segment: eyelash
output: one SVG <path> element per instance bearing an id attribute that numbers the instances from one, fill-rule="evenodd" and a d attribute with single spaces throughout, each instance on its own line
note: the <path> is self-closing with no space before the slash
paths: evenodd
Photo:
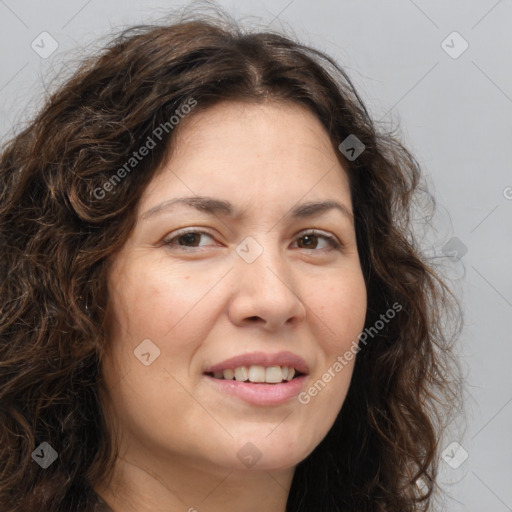
<path id="1" fill-rule="evenodd" d="M 195 234 L 206 235 L 212 238 L 214 237 L 208 232 L 193 228 L 181 231 L 175 234 L 172 238 L 164 239 L 163 244 L 167 246 L 175 246 L 176 250 L 193 251 L 204 248 L 205 247 L 190 247 L 174 244 L 172 241 L 180 237 L 190 233 Z M 338 250 L 342 249 L 342 245 L 335 236 L 312 229 L 299 233 L 298 238 L 302 238 L 310 235 L 314 235 L 320 238 L 324 238 L 328 242 L 332 249 Z M 313 249 L 313 251 L 319 251 L 319 249 Z"/>

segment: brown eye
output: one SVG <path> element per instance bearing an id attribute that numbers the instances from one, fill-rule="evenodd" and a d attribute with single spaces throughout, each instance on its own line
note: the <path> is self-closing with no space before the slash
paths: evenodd
<path id="1" fill-rule="evenodd" d="M 301 237 L 300 236 L 299 240 L 302 240 L 304 244 L 304 248 L 310 249 L 317 244 L 318 244 L 318 237 L 315 235 L 305 235 Z"/>
<path id="2" fill-rule="evenodd" d="M 181 232 L 170 238 L 164 240 L 164 244 L 173 248 L 186 250 L 189 248 L 198 248 L 203 247 L 199 243 L 202 236 L 213 238 L 210 234 L 206 232 L 197 230 L 191 230 L 189 231 Z"/>
<path id="3" fill-rule="evenodd" d="M 302 245 L 298 248 L 305 249 L 316 249 L 320 239 L 326 240 L 328 244 L 332 248 L 337 249 L 341 248 L 341 245 L 334 236 L 323 233 L 321 233 L 314 231 L 304 233 L 296 240 L 303 240 Z"/>
<path id="4" fill-rule="evenodd" d="M 178 240 L 178 245 L 187 245 L 192 244 L 190 245 L 196 246 L 198 245 L 196 245 L 199 240 L 201 236 L 201 234 L 195 233 L 188 233 L 181 235 L 178 237 L 176 237 L 177 242 Z"/>

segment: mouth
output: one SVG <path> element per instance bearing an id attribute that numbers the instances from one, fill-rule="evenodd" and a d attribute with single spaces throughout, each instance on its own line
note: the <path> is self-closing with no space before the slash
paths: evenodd
<path id="1" fill-rule="evenodd" d="M 272 366 L 253 365 L 249 366 L 240 366 L 217 371 L 206 372 L 203 374 L 215 379 L 222 380 L 253 383 L 254 384 L 279 384 L 288 382 L 299 378 L 305 374 L 293 367 L 283 366 Z"/>
<path id="2" fill-rule="evenodd" d="M 283 405 L 291 402 L 303 390 L 309 371 L 309 366 L 303 358 L 291 352 L 268 353 L 262 352 L 252 352 L 235 356 L 213 366 L 204 368 L 203 375 L 208 385 L 225 396 L 232 396 L 237 400 L 241 400 L 252 405 L 269 407 Z"/>

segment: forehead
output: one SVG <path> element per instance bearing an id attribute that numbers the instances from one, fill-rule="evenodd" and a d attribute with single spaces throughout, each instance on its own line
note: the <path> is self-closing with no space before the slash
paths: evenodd
<path id="1" fill-rule="evenodd" d="M 190 116 L 182 121 L 171 153 L 176 159 L 185 152 L 190 159 L 192 149 L 196 152 L 208 150 L 215 156 L 230 152 L 233 159 L 243 154 L 249 154 L 254 158 L 262 159 L 266 156 L 279 156 L 292 158 L 299 155 L 311 158 L 316 151 L 334 163 L 335 155 L 329 136 L 319 119 L 305 106 L 287 101 L 243 102 L 225 101 Z"/>
<path id="2" fill-rule="evenodd" d="M 312 200 L 324 199 L 327 192 L 332 197 L 350 203 L 348 176 L 323 124 L 306 107 L 288 102 L 267 102 L 261 103 L 223 102 L 182 120 L 167 157 L 141 200 L 143 207 L 149 206 L 156 201 L 168 200 L 177 195 L 200 195 L 229 197 L 236 203 L 238 197 L 241 201 L 258 200 L 260 205 L 264 196 L 270 201 L 295 202 L 302 198 Z"/>

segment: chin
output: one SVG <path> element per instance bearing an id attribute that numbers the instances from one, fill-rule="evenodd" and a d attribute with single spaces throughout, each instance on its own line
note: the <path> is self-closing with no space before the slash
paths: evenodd
<path id="1" fill-rule="evenodd" d="M 269 435 L 270 429 L 258 437 L 246 435 L 238 437 L 234 443 L 235 447 L 236 462 L 233 469 L 239 469 L 246 465 L 247 470 L 256 471 L 276 471 L 289 469 L 294 467 L 308 456 L 312 452 L 316 445 L 306 445 L 305 440 L 300 438 L 291 439 L 289 435 L 278 435 L 277 430 Z M 231 458 L 230 465 L 234 462 Z"/>

